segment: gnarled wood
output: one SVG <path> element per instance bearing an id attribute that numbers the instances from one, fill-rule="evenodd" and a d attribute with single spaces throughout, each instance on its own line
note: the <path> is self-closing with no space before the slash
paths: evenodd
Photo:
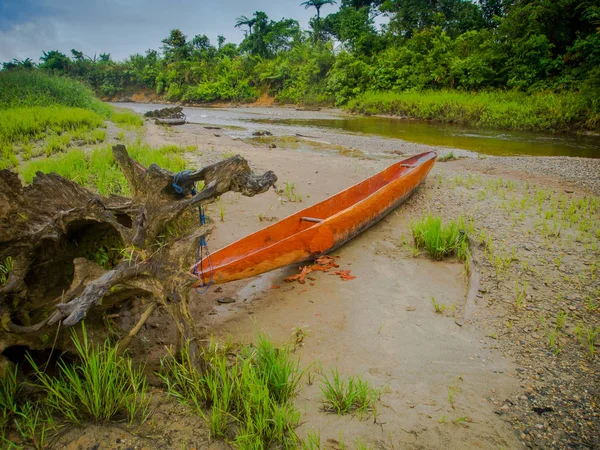
<path id="1" fill-rule="evenodd" d="M 188 309 L 189 289 L 198 280 L 189 274 L 188 269 L 194 258 L 199 236 L 210 232 L 212 225 L 199 226 L 188 235 L 164 242 L 165 227 L 187 211 L 207 204 L 229 191 L 251 196 L 265 192 L 278 180 L 272 171 L 256 176 L 245 159 L 236 156 L 202 168 L 178 175 L 154 165 L 146 168 L 129 156 L 125 146 L 119 144 L 113 148 L 113 155 L 131 188 L 132 198 L 117 196 L 104 197 L 56 174 L 37 173 L 32 185 L 23 186 L 16 173 L 6 170 L 0 171 L 0 262 L 12 257 L 13 268 L 5 285 L 0 287 L 0 315 L 5 334 L 0 340 L 0 350 L 25 340 L 33 347 L 42 345 L 38 338 L 49 327 L 59 322 L 68 327 L 86 318 L 91 311 L 124 303 L 136 296 L 146 296 L 159 299 L 174 318 L 182 341 L 196 335 Z M 122 260 L 108 270 L 84 259 L 77 244 L 86 238 L 108 235 L 120 240 L 124 249 Z M 191 193 L 198 182 L 204 183 L 204 189 Z"/>

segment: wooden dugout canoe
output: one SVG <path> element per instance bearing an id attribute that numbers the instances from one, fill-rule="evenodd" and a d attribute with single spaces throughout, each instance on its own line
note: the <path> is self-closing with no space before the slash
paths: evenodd
<path id="1" fill-rule="evenodd" d="M 197 286 L 203 286 L 211 281 L 218 284 L 254 276 L 279 268 L 312 259 L 336 249 L 378 221 L 408 198 L 413 191 L 422 183 L 433 166 L 437 156 L 437 152 L 426 152 L 412 157 L 394 164 L 379 173 L 316 204 L 228 245 L 212 254 L 209 262 L 207 257 L 192 267 L 192 273 L 201 275 Z"/>

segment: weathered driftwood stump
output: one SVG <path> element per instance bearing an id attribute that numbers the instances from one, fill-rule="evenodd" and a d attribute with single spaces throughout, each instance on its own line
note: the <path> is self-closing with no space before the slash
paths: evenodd
<path id="1" fill-rule="evenodd" d="M 188 307 L 190 289 L 198 280 L 188 272 L 194 260 L 199 237 L 210 231 L 210 225 L 198 226 L 183 236 L 170 236 L 165 230 L 191 209 L 209 203 L 230 190 L 250 197 L 265 192 L 278 180 L 271 170 L 259 176 L 253 174 L 246 160 L 238 155 L 198 170 L 188 172 L 178 180 L 179 189 L 173 188 L 174 174 L 155 165 L 145 168 L 130 157 L 122 144 L 112 148 L 114 156 L 131 188 L 131 198 L 117 196 L 103 197 L 55 174 L 38 173 L 32 185 L 24 187 L 15 172 L 0 170 L 0 263 L 10 256 L 14 263 L 7 282 L 0 290 L 0 314 L 3 331 L 0 341 L 0 353 L 11 346 L 22 346 L 32 349 L 46 348 L 52 344 L 48 338 L 61 323 L 63 328 L 78 324 L 91 310 L 98 311 L 140 296 L 149 298 L 148 307 L 137 326 L 122 340 L 122 347 L 126 346 L 158 303 L 168 309 L 178 330 L 178 344 L 195 338 L 196 332 Z M 81 243 L 86 242 L 87 248 L 108 236 L 122 248 L 121 255 L 110 268 L 104 268 L 86 258 Z M 200 192 L 192 194 L 196 182 L 204 182 L 204 187 Z"/>
<path id="2" fill-rule="evenodd" d="M 186 116 L 183 112 L 183 107 L 173 107 L 171 108 L 166 108 L 149 111 L 144 114 L 144 117 L 155 118 L 155 124 L 172 125 L 181 125 L 186 123 Z"/>

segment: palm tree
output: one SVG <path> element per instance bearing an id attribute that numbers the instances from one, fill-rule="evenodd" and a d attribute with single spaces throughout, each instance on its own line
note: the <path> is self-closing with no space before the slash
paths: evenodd
<path id="1" fill-rule="evenodd" d="M 327 4 L 332 4 L 332 5 L 336 4 L 336 0 L 307 0 L 300 4 L 300 6 L 304 6 L 306 10 L 312 7 L 316 8 L 317 12 L 317 21 L 319 21 L 320 17 L 320 11 L 321 7 Z"/>
<path id="2" fill-rule="evenodd" d="M 245 16 L 241 16 L 236 19 L 236 23 L 235 27 L 238 27 L 247 26 L 249 30 L 249 34 L 252 34 L 252 28 L 255 24 L 257 19 L 253 18 L 249 18 Z"/>

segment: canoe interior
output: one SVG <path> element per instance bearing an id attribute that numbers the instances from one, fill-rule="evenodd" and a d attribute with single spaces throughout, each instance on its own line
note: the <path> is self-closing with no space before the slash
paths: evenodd
<path id="1" fill-rule="evenodd" d="M 403 175 L 415 169 L 415 167 L 434 159 L 438 155 L 434 152 L 427 152 L 396 163 L 371 177 L 332 196 L 327 199 L 287 217 L 259 231 L 249 235 L 213 253 L 211 257 L 211 264 L 213 268 L 213 273 L 217 273 L 220 267 L 245 258 L 307 229 L 319 226 L 325 222 L 307 221 L 301 220 L 302 216 L 325 221 L 329 218 L 341 213 L 358 204 Z M 205 262 L 203 268 L 208 269 Z"/>

